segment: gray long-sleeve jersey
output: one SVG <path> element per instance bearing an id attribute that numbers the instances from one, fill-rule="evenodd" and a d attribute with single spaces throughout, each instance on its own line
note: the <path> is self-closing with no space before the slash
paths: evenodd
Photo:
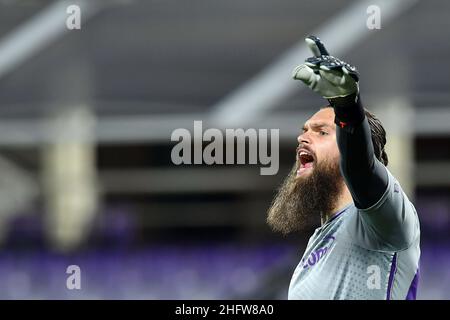
<path id="1" fill-rule="evenodd" d="M 384 194 L 378 202 L 369 209 L 357 209 L 353 203 L 337 213 L 326 223 L 317 229 L 309 241 L 304 254 L 294 273 L 290 284 L 288 298 L 293 299 L 415 299 L 419 273 L 420 243 L 420 234 L 419 221 L 415 208 L 401 188 L 400 183 L 388 172 L 388 185 Z"/>
<path id="2" fill-rule="evenodd" d="M 359 97 L 352 96 L 348 98 L 330 100 L 336 114 L 335 124 L 342 124 L 336 127 L 337 141 L 341 156 L 340 162 L 342 174 L 353 198 L 353 203 L 334 214 L 332 218 L 315 231 L 309 241 L 304 254 L 293 275 L 289 290 L 289 299 L 416 299 L 419 276 L 420 242 L 420 229 L 418 215 L 413 205 L 403 191 L 399 183 L 383 164 L 376 157 L 370 129 Z"/>

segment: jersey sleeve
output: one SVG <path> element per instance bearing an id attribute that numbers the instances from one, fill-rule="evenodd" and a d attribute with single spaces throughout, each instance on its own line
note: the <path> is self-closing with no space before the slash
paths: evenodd
<path id="1" fill-rule="evenodd" d="M 334 108 L 338 148 L 340 152 L 340 168 L 346 184 L 351 194 L 358 213 L 355 219 L 352 232 L 366 248 L 381 250 L 398 251 L 406 248 L 412 243 L 419 231 L 417 213 L 398 182 L 375 155 L 374 144 L 372 140 L 371 129 L 359 96 L 355 94 L 347 97 L 330 100 L 330 104 Z M 382 153 L 377 148 L 379 156 Z"/>
<path id="2" fill-rule="evenodd" d="M 370 126 L 367 118 L 359 95 L 354 94 L 350 96 L 341 98 L 331 99 L 329 101 L 335 112 L 336 134 L 338 147 L 340 152 L 340 169 L 357 208 L 369 208 L 379 200 L 384 193 L 388 183 L 387 175 L 383 164 L 377 160 Z M 381 150 L 378 145 L 377 152 L 381 155 Z"/>
<path id="3" fill-rule="evenodd" d="M 387 169 L 388 177 L 388 185 L 386 190 L 378 202 L 366 209 L 357 209 L 358 213 L 356 217 L 354 232 L 364 247 L 376 250 L 400 251 L 409 247 L 414 241 L 419 234 L 419 222 L 416 210 L 402 189 L 399 183 Z"/>

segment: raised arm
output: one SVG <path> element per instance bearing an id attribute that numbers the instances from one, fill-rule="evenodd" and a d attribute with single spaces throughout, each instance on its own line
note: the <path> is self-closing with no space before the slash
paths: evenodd
<path id="1" fill-rule="evenodd" d="M 377 202 L 383 195 L 388 185 L 388 176 L 384 165 L 376 159 L 369 125 L 359 95 L 359 76 L 356 68 L 330 55 L 318 37 L 310 36 L 306 38 L 306 42 L 313 53 L 315 57 L 308 58 L 304 64 L 295 68 L 293 75 L 294 79 L 302 80 L 305 84 L 328 100 L 335 112 L 335 122 L 337 126 L 337 140 L 341 158 L 341 170 L 347 185 L 351 193 L 356 206 L 361 209 L 368 208 Z"/>
<path id="2" fill-rule="evenodd" d="M 356 206 L 361 209 L 366 209 L 371 207 L 381 199 L 387 188 L 388 184 L 388 174 L 386 168 L 375 156 L 374 148 L 371 131 L 363 108 L 359 98 L 354 94 L 347 98 L 338 98 L 329 100 L 335 111 L 335 116 L 337 141 L 341 156 L 340 161 L 340 165 L 342 173 Z"/>
<path id="3" fill-rule="evenodd" d="M 312 36 L 305 39 L 315 57 L 307 58 L 305 63 L 295 68 L 293 74 L 294 79 L 300 80 L 313 90 L 329 101 L 335 112 L 335 117 L 337 141 L 340 152 L 340 164 L 342 173 L 355 205 L 359 209 L 358 222 L 359 226 L 355 230 L 360 233 L 357 237 L 362 242 L 369 247 L 381 250 L 389 249 L 396 250 L 406 248 L 419 233 L 417 214 L 412 204 L 402 190 L 398 182 L 388 171 L 379 159 L 383 160 L 379 148 L 375 151 L 371 131 L 365 111 L 360 100 L 359 87 L 359 76 L 356 68 L 330 55 L 318 38 Z"/>

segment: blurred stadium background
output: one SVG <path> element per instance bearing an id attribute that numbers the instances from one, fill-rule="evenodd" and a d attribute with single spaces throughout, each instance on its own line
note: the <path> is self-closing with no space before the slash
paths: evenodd
<path id="1" fill-rule="evenodd" d="M 284 237 L 272 233 L 265 224 L 266 212 L 276 189 L 293 164 L 298 128 L 324 101 L 290 80 L 291 69 L 309 56 L 302 43 L 305 35 L 316 34 L 329 44 L 329 51 L 357 66 L 362 74 L 361 87 L 366 106 L 379 115 L 387 127 L 390 167 L 414 200 L 422 223 L 422 246 L 420 299 L 450 299 L 450 81 L 450 2 L 442 0 L 404 1 L 192 0 L 112 0 L 98 1 L 0 0 L 0 287 L 0 299 L 78 299 L 215 299 L 254 298 L 286 299 L 290 277 L 303 252 L 308 235 Z M 280 128 L 280 171 L 274 176 L 259 176 L 259 165 L 213 166 L 174 166 L 170 160 L 171 132 L 177 128 L 193 129 L 193 120 L 203 120 L 209 127 Z M 66 6 L 78 3 L 82 11 L 81 30 L 68 31 L 65 26 Z M 72 264 L 80 265 L 82 290 L 66 289 L 66 267 Z M 381 30 L 366 29 L 367 5 L 381 6 Z"/>

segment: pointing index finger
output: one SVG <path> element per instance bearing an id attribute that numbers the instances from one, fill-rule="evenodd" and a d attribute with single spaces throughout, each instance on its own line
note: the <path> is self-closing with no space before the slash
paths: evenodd
<path id="1" fill-rule="evenodd" d="M 312 52 L 313 52 L 314 56 L 319 57 L 323 55 L 329 55 L 328 51 L 327 50 L 324 45 L 318 37 L 314 36 L 309 36 L 305 38 L 305 41 Z"/>

